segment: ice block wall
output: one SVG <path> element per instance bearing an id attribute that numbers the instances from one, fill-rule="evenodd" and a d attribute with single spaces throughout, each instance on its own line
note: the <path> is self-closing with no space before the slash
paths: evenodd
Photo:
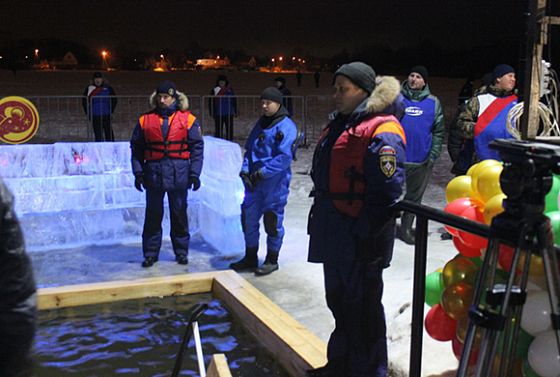
<path id="1" fill-rule="evenodd" d="M 135 189 L 130 163 L 130 148 L 127 142 L 110 143 L 59 143 L 44 145 L 0 145 L 0 174 L 14 195 L 16 212 L 20 220 L 25 236 L 27 249 L 31 251 L 69 248 L 86 245 L 140 242 L 144 218 L 145 202 L 144 194 Z M 208 136 L 205 139 L 204 162 L 201 178 L 202 186 L 198 191 L 188 193 L 188 215 L 192 241 L 206 242 L 219 251 L 228 254 L 243 251 L 244 245 L 240 221 L 240 207 L 243 197 L 243 185 L 238 175 L 241 166 L 242 156 L 240 148 L 237 144 Z M 165 237 L 169 238 L 169 220 L 167 207 L 163 227 Z"/>

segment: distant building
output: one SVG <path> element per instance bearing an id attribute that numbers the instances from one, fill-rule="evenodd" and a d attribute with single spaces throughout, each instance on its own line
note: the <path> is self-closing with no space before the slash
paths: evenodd
<path id="1" fill-rule="evenodd" d="M 49 65 L 54 69 L 73 69 L 77 68 L 78 64 L 78 61 L 75 56 L 72 52 L 65 52 L 67 53 L 63 56 L 61 60 L 54 60 L 49 62 L 48 65 Z"/>
<path id="2" fill-rule="evenodd" d="M 218 57 L 216 58 L 209 58 L 197 59 L 196 63 L 196 67 L 199 69 L 205 70 L 212 69 L 221 69 L 228 68 L 232 65 L 228 57 L 226 57 L 222 59 Z"/>

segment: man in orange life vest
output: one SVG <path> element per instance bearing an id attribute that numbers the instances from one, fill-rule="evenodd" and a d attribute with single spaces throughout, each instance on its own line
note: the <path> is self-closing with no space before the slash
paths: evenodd
<path id="1" fill-rule="evenodd" d="M 342 65 L 335 73 L 334 80 L 336 110 L 318 142 L 314 153 L 311 175 L 314 185 L 313 196 L 314 200 L 309 219 L 308 230 L 310 237 L 308 261 L 323 264 L 327 304 L 335 319 L 335 329 L 329 339 L 327 351 L 328 365 L 307 372 L 308 376 L 351 377 L 364 376 L 387 376 L 387 360 L 386 328 L 383 305 L 381 301 L 383 289 L 382 270 L 390 265 L 395 236 L 395 220 L 392 208 L 402 194 L 406 141 L 404 130 L 395 116 L 402 107 L 399 81 L 393 77 L 377 77 L 371 67 L 360 61 Z"/>
<path id="2" fill-rule="evenodd" d="M 188 227 L 187 208 L 187 189 L 197 190 L 201 187 L 200 177 L 203 161 L 203 142 L 200 123 L 193 114 L 188 111 L 188 98 L 178 90 L 172 81 L 163 81 L 150 98 L 150 103 L 155 109 L 141 116 L 133 132 L 131 140 L 132 158 L 132 168 L 135 178 L 135 188 L 141 192 L 146 188 L 146 206 L 144 227 L 142 238 L 144 259 L 142 267 L 151 267 L 158 259 L 162 239 L 163 197 L 167 193 L 169 204 L 171 228 L 170 235 L 176 259 L 179 264 L 188 264 L 188 251 L 190 236 Z"/>
<path id="3" fill-rule="evenodd" d="M 511 66 L 504 64 L 499 64 L 494 69 L 492 75 L 492 84 L 482 93 L 477 95 L 469 100 L 465 108 L 459 116 L 457 124 L 461 136 L 467 139 L 474 139 L 475 154 L 473 163 L 487 159 L 494 159 L 501 160 L 498 151 L 489 148 L 489 143 L 496 138 L 513 138 L 506 126 L 506 117 L 511 108 L 517 104 L 518 97 L 515 95 L 514 90 L 516 83 L 515 71 Z"/>

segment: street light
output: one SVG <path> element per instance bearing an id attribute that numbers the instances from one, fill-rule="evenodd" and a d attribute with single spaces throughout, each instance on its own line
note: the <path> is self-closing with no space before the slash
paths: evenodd
<path id="1" fill-rule="evenodd" d="M 107 60 L 108 52 L 106 50 L 102 50 L 101 54 L 102 56 L 103 61 L 103 65 L 105 69 L 108 69 L 108 64 Z"/>

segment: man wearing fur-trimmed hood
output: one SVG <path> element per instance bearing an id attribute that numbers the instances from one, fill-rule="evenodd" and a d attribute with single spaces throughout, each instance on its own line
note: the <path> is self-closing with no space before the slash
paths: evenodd
<path id="1" fill-rule="evenodd" d="M 327 305 L 334 315 L 336 327 L 329 340 L 327 351 L 328 365 L 307 372 L 307 376 L 385 376 L 387 372 L 387 356 L 386 329 L 383 306 L 381 301 L 383 289 L 382 271 L 390 265 L 395 237 L 395 223 L 393 207 L 401 196 L 406 155 L 406 137 L 398 119 L 402 112 L 399 82 L 393 77 L 377 77 L 371 67 L 361 62 L 353 62 L 340 67 L 334 74 L 335 102 L 337 108 L 319 140 L 314 154 L 311 175 L 314 185 L 312 194 L 314 201 L 309 217 L 308 230 L 310 237 L 308 261 L 323 264 Z"/>
<path id="2" fill-rule="evenodd" d="M 139 192 L 146 188 L 146 211 L 142 238 L 144 259 L 142 267 L 151 267 L 158 259 L 162 238 L 161 222 L 163 217 L 163 196 L 167 193 L 170 212 L 171 231 L 170 235 L 177 263 L 186 265 L 190 238 L 187 214 L 187 189 L 197 190 L 201 187 L 200 177 L 203 160 L 203 141 L 200 124 L 196 117 L 188 111 L 188 98 L 177 90 L 175 84 L 169 80 L 160 83 L 150 98 L 150 104 L 156 108 L 140 117 L 131 137 L 132 161 L 132 169 L 135 179 L 134 185 Z"/>

